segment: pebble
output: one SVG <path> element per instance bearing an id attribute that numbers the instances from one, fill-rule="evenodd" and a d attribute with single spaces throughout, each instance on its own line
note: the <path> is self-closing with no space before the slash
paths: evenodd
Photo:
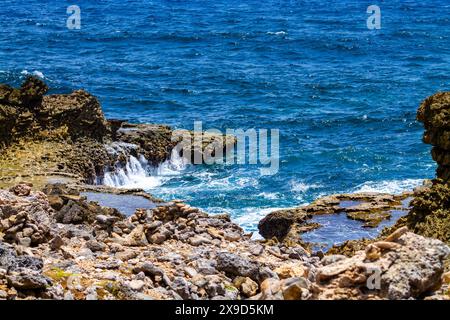
<path id="1" fill-rule="evenodd" d="M 145 282 L 141 280 L 133 280 L 128 283 L 128 284 L 131 289 L 135 291 L 142 291 L 145 285 Z"/>
<path id="2" fill-rule="evenodd" d="M 190 277 L 192 278 L 196 276 L 198 273 L 194 268 L 190 267 L 186 267 L 185 269 L 184 267 L 185 274 Z"/>

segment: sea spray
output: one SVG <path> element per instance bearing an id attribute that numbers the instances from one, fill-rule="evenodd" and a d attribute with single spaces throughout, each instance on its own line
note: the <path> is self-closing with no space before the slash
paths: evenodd
<path id="1" fill-rule="evenodd" d="M 148 189 L 156 187 L 162 184 L 166 179 L 165 177 L 177 175 L 182 171 L 185 170 L 187 165 L 184 158 L 180 156 L 178 152 L 174 149 L 171 154 L 170 159 L 155 167 L 151 166 L 143 155 L 139 155 L 138 158 L 130 155 L 125 165 L 117 164 L 114 169 L 105 172 L 102 184 L 107 186 L 121 188 L 137 188 Z"/>

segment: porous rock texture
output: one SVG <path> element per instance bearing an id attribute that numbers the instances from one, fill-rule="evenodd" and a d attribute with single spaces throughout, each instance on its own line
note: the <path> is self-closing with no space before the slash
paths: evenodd
<path id="1" fill-rule="evenodd" d="M 424 186 L 415 190 L 410 212 L 396 223 L 395 228 L 406 226 L 416 233 L 424 236 L 438 239 L 450 245 L 450 186 L 448 181 L 450 174 L 450 92 L 441 92 L 427 98 L 420 106 L 416 118 L 424 124 L 425 130 L 423 137 L 423 141 L 433 146 L 431 153 L 433 158 L 437 163 L 437 178 Z M 389 233 L 392 230 L 387 229 L 385 233 Z"/>
<path id="2" fill-rule="evenodd" d="M 137 209 L 133 215 L 127 217 L 112 209 L 88 201 L 80 195 L 74 186 L 49 185 L 41 192 L 32 191 L 29 185 L 22 184 L 0 192 L 0 217 L 2 224 L 0 231 L 0 299 L 181 299 L 285 299 L 289 300 L 308 299 L 404 299 L 428 297 L 442 299 L 446 297 L 441 291 L 441 283 L 445 281 L 444 262 L 450 251 L 444 243 L 413 234 L 403 227 L 381 241 L 371 244 L 351 257 L 339 256 L 326 256 L 321 258 L 312 255 L 302 247 L 254 240 L 225 215 L 211 216 L 178 200 L 159 204 L 153 209 Z M 379 286 L 372 287 L 370 276 L 378 268 L 380 272 Z M 63 219 L 75 205 L 76 219 Z M 31 242 L 23 240 L 30 233 Z M 15 221 L 7 226 L 4 221 Z M 37 213 L 41 220 L 33 219 Z"/>
<path id="3" fill-rule="evenodd" d="M 169 159 L 176 145 L 181 142 L 182 136 L 177 134 L 168 126 L 152 124 L 131 124 L 123 120 L 109 120 L 105 118 L 98 100 L 93 96 L 83 90 L 77 90 L 68 94 L 45 95 L 48 89 L 44 82 L 34 77 L 28 77 L 20 88 L 13 88 L 7 85 L 0 85 L 0 186 L 8 187 L 23 181 L 31 182 L 36 186 L 42 187 L 50 182 L 74 182 L 94 184 L 102 180 L 105 172 L 114 172 L 119 168 L 125 168 L 131 156 L 138 158 L 143 157 L 149 165 L 156 166 Z M 220 141 L 223 148 L 235 146 L 235 137 L 223 135 L 208 135 L 201 133 L 205 138 L 201 142 L 200 150 L 205 150 L 212 142 Z M 196 147 L 194 144 L 189 152 L 193 154 Z M 190 159 L 193 155 L 189 154 L 184 156 Z M 193 135 L 191 131 L 186 131 L 189 136 Z"/>
<path id="4" fill-rule="evenodd" d="M 392 229 L 380 238 L 366 243 L 361 242 L 347 255 L 314 255 L 298 241 L 300 232 L 319 227 L 307 221 L 312 215 L 345 212 L 349 218 L 363 221 L 373 226 L 386 217 L 389 210 L 402 208 L 402 202 L 409 194 L 399 196 L 372 194 L 336 195 L 323 198 L 308 206 L 271 214 L 259 224 L 261 232 L 268 240 L 255 240 L 225 214 L 212 216 L 179 200 L 164 201 L 155 199 L 139 190 L 123 190 L 84 184 L 93 182 L 105 172 L 127 162 L 130 156 L 144 156 L 153 166 L 169 158 L 175 146 L 170 128 L 165 126 L 131 124 L 121 120 L 105 120 L 97 99 L 81 90 L 65 95 L 44 96 L 48 87 L 38 79 L 29 77 L 19 89 L 0 85 L 0 182 L 3 187 L 0 191 L 0 299 L 64 299 L 68 300 L 125 299 L 279 299 L 292 300 L 325 299 L 447 299 L 450 277 L 446 269 L 446 263 L 450 250 L 446 244 L 410 232 L 421 232 L 419 223 Z M 85 191 L 139 196 L 155 203 L 152 209 L 135 207 L 135 213 L 128 217 L 118 210 L 89 201 L 81 192 Z M 437 212 L 445 213 L 447 203 L 446 188 L 443 183 L 433 185 L 428 198 L 416 204 L 414 221 L 423 221 L 431 227 L 427 217 Z M 222 140 L 222 146 L 235 143 L 234 137 L 204 135 L 210 137 L 188 151 L 188 157 L 195 157 L 195 149 L 211 147 L 208 142 Z M 192 139 L 193 132 L 184 132 Z"/>
<path id="5" fill-rule="evenodd" d="M 308 221 L 315 215 L 334 214 L 345 213 L 349 219 L 358 220 L 364 222 L 363 227 L 375 227 L 381 222 L 391 217 L 390 210 L 406 210 L 406 206 L 403 202 L 409 198 L 413 193 L 406 192 L 400 195 L 396 195 L 377 193 L 338 194 L 322 197 L 310 204 L 295 208 L 278 210 L 269 214 L 259 222 L 258 228 L 261 235 L 267 239 L 275 238 L 279 241 L 283 241 L 294 242 L 299 241 L 301 233 L 303 233 L 320 227 L 321 226 Z"/>
<path id="6" fill-rule="evenodd" d="M 432 151 L 432 157 L 438 163 L 437 173 L 437 177 L 447 181 L 450 176 L 450 92 L 440 92 L 427 98 L 420 106 L 417 113 L 417 119 L 424 124 L 425 131 L 423 137 L 424 142 L 433 146 Z"/>

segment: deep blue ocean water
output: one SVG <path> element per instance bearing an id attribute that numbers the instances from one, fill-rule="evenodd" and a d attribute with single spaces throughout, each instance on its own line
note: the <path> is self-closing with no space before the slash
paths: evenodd
<path id="1" fill-rule="evenodd" d="M 248 230 L 254 230 L 259 219 L 274 208 L 283 208 L 310 202 L 321 195 L 364 190 L 398 192 L 409 188 L 434 175 L 435 166 L 429 153 L 430 147 L 421 142 L 422 128 L 415 120 L 416 110 L 422 100 L 437 91 L 450 89 L 450 1 L 400 1 L 244 0 L 187 1 L 103 0 L 66 1 L 48 0 L 2 0 L 0 7 L 0 80 L 17 86 L 28 73 L 42 75 L 55 93 L 67 93 L 74 89 L 84 88 L 99 98 L 108 117 L 129 119 L 134 122 L 166 123 L 178 128 L 192 128 L 194 120 L 202 120 L 204 128 L 260 128 L 280 130 L 280 172 L 275 176 L 261 177 L 257 166 L 208 166 L 190 167 L 176 174 L 160 178 L 155 186 L 146 189 L 163 198 L 181 198 L 210 212 L 228 212 Z M 380 5 L 382 15 L 382 30 L 370 30 L 366 27 L 367 7 L 372 4 Z M 81 10 L 81 30 L 69 30 L 66 26 L 67 6 L 78 4 Z"/>

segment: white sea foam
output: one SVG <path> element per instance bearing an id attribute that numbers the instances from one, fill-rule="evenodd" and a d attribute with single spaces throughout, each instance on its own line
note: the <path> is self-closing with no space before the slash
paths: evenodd
<path id="1" fill-rule="evenodd" d="M 418 186 L 422 185 L 424 179 L 408 179 L 404 180 L 390 180 L 378 182 L 374 181 L 369 181 L 362 184 L 356 187 L 352 192 L 358 193 L 361 192 L 368 192 L 385 193 L 398 194 L 404 191 L 411 190 Z"/>
<path id="2" fill-rule="evenodd" d="M 22 73 L 20 74 L 25 75 L 33 75 L 38 77 L 42 79 L 46 79 L 45 78 L 44 74 L 40 71 L 36 70 L 32 72 L 26 71 L 28 70 L 24 70 L 20 72 Z"/>
<path id="3" fill-rule="evenodd" d="M 320 186 L 321 185 L 313 184 L 305 184 L 305 183 L 300 181 L 292 180 L 290 183 L 291 187 L 291 191 L 295 193 L 304 193 L 311 189 L 319 188 Z"/>
<path id="4" fill-rule="evenodd" d="M 268 35 L 272 35 L 283 36 L 288 34 L 287 32 L 283 31 L 279 31 L 275 32 L 267 32 Z"/>
<path id="5" fill-rule="evenodd" d="M 151 189 L 159 186 L 171 176 L 180 174 L 187 166 L 183 157 L 179 156 L 178 152 L 172 152 L 171 158 L 163 163 L 159 166 L 154 168 L 149 166 L 147 160 L 141 155 L 139 159 L 130 155 L 125 167 L 117 167 L 114 172 L 106 172 L 104 176 L 103 184 L 113 187 L 122 188 L 132 188 Z"/>
<path id="6" fill-rule="evenodd" d="M 255 231 L 255 224 L 262 219 L 270 213 L 279 210 L 286 208 L 274 207 L 268 208 L 246 207 L 248 208 L 243 208 L 238 211 L 240 212 L 236 212 L 231 216 L 236 216 L 236 218 L 232 220 L 239 225 L 247 231 Z"/>
<path id="7" fill-rule="evenodd" d="M 257 195 L 260 197 L 262 197 L 269 200 L 275 200 L 280 198 L 280 194 L 278 193 L 262 192 Z"/>

